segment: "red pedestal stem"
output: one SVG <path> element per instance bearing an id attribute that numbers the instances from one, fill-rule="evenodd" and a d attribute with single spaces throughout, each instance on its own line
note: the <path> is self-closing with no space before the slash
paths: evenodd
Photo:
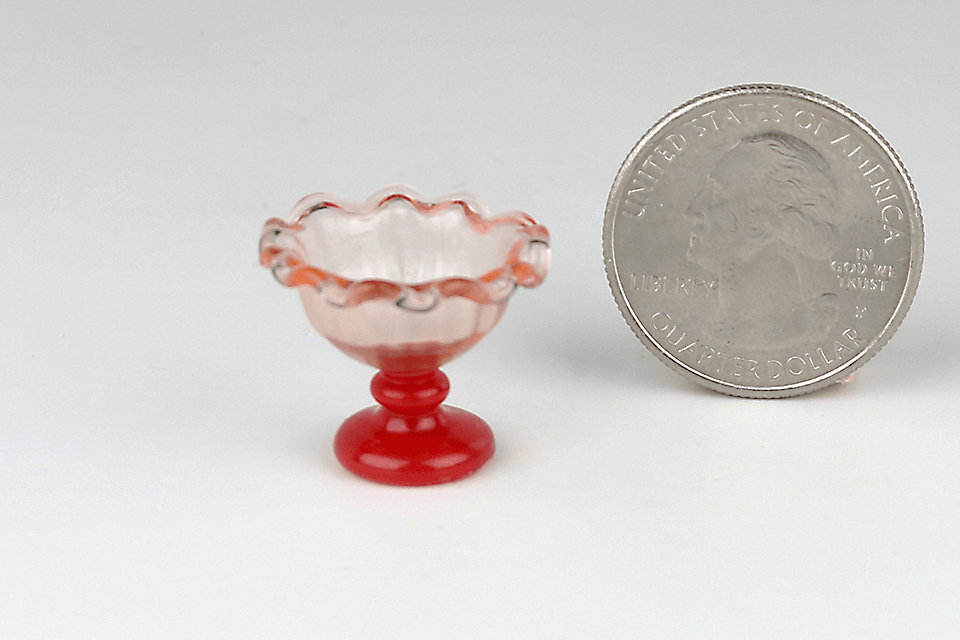
<path id="1" fill-rule="evenodd" d="M 449 383 L 447 376 L 437 368 L 426 372 L 407 374 L 377 372 L 371 383 L 371 391 L 380 406 L 369 407 L 348 418 L 338 430 L 334 444 L 336 456 L 347 469 L 369 480 L 391 485 L 410 486 L 437 484 L 455 481 L 475 472 L 493 455 L 495 446 L 492 431 L 483 420 L 469 412 L 440 404 L 448 395 Z"/>

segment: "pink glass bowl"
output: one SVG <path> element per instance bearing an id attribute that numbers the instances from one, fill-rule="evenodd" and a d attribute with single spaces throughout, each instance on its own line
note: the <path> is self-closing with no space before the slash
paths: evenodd
<path id="1" fill-rule="evenodd" d="M 287 221 L 274 218 L 265 222 L 260 241 L 260 260 L 284 286 L 296 287 L 312 326 L 346 354 L 380 370 L 370 387 L 378 404 L 347 418 L 334 441 L 338 459 L 350 470 L 371 480 L 398 485 L 435 484 L 459 479 L 477 470 L 494 453 L 493 435 L 486 423 L 468 412 L 440 405 L 448 391 L 448 380 L 439 367 L 472 347 L 497 324 L 517 287 L 536 288 L 543 280 L 551 262 L 548 231 L 523 212 L 512 212 L 493 218 L 482 202 L 471 194 L 452 194 L 429 203 L 410 187 L 399 185 L 380 190 L 364 203 L 351 203 L 323 193 L 307 196 L 294 207 Z"/>

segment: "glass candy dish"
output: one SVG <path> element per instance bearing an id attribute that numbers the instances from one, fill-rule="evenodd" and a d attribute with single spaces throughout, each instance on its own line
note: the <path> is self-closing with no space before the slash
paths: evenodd
<path id="1" fill-rule="evenodd" d="M 471 348 L 493 328 L 505 311 L 509 299 L 518 287 L 534 288 L 543 281 L 550 264 L 549 232 L 523 212 L 512 212 L 493 218 L 478 197 L 458 192 L 429 203 L 409 186 L 399 185 L 380 190 L 364 203 L 352 203 L 322 192 L 302 198 L 286 221 L 276 218 L 266 221 L 260 240 L 260 260 L 284 286 L 296 287 L 312 326 L 346 354 L 378 369 L 370 388 L 378 404 L 350 416 L 338 430 L 333 448 L 344 467 L 369 480 L 396 485 L 426 485 L 454 481 L 475 472 L 494 454 L 494 434 L 483 420 L 468 412 L 441 404 L 450 389 L 447 377 L 438 368 Z"/>

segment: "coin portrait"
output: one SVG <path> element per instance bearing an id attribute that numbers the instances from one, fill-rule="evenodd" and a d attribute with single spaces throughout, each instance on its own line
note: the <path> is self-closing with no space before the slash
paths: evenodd
<path id="1" fill-rule="evenodd" d="M 787 346 L 809 336 L 825 334 L 836 318 L 835 295 L 828 292 L 806 292 L 803 282 L 804 260 L 824 260 L 832 254 L 837 242 L 837 186 L 825 158 L 797 137 L 776 131 L 766 131 L 740 139 L 717 163 L 685 212 L 691 230 L 687 257 L 718 276 L 719 315 L 704 332 L 723 340 L 751 347 Z"/>
<path id="2" fill-rule="evenodd" d="M 810 392 L 846 378 L 878 352 L 902 323 L 918 285 L 923 255 L 922 219 L 914 187 L 896 152 L 868 122 L 840 103 L 807 90 L 781 85 L 740 85 L 701 95 L 666 115 L 641 138 L 622 165 L 608 199 L 603 232 L 605 268 L 613 296 L 627 324 L 657 358 L 691 380 L 724 394 L 775 399 Z"/>

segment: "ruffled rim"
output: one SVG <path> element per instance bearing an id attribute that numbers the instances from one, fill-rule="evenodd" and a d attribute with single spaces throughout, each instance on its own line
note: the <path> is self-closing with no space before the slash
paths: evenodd
<path id="1" fill-rule="evenodd" d="M 491 304 L 504 301 L 520 286 L 531 288 L 538 286 L 545 277 L 550 264 L 549 232 L 524 212 L 512 211 L 492 219 L 485 204 L 471 193 L 451 193 L 430 203 L 408 185 L 394 185 L 380 190 L 363 203 L 346 201 L 327 193 L 317 193 L 306 196 L 295 205 L 287 221 L 274 217 L 266 222 L 261 233 L 259 249 L 260 263 L 271 270 L 278 282 L 288 287 L 311 286 L 319 291 L 328 303 L 339 308 L 352 307 L 371 300 L 391 300 L 397 306 L 411 311 L 426 312 L 436 307 L 443 299 L 455 296 L 463 297 L 481 304 Z M 338 209 L 343 215 L 366 217 L 376 215 L 389 203 L 398 199 L 406 201 L 423 216 L 437 215 L 450 207 L 459 207 L 473 232 L 482 235 L 497 227 L 507 225 L 516 227 L 517 240 L 511 248 L 504 263 L 477 278 L 453 277 L 411 284 L 381 279 L 350 279 L 309 264 L 296 234 L 305 228 L 303 221 L 317 210 Z"/>

